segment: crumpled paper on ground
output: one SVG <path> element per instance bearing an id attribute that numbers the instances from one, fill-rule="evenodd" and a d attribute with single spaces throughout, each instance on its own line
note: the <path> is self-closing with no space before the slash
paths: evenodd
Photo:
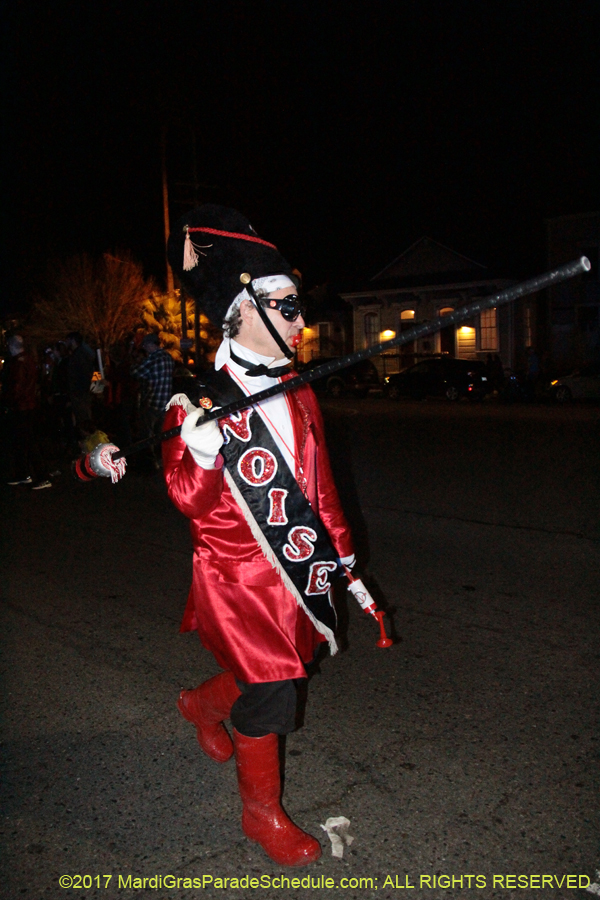
<path id="1" fill-rule="evenodd" d="M 344 844 L 350 846 L 355 839 L 347 833 L 351 821 L 342 816 L 338 817 L 331 817 L 327 819 L 325 824 L 320 826 L 329 836 L 332 846 L 332 856 L 338 858 L 343 858 L 344 848 Z"/>
<path id="2" fill-rule="evenodd" d="M 588 885 L 585 890 L 600 897 L 600 870 L 595 871 L 595 882 Z"/>

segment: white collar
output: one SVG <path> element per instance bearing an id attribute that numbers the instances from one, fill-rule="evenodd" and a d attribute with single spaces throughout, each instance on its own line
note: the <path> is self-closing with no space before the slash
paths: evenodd
<path id="1" fill-rule="evenodd" d="M 226 365 L 235 366 L 236 370 L 241 368 L 231 359 L 230 351 L 232 348 L 234 353 L 242 359 L 254 364 L 263 364 L 269 368 L 274 367 L 282 366 L 286 364 L 285 359 L 277 359 L 273 357 L 264 356 L 246 347 L 241 345 L 233 339 L 224 339 L 218 349 L 215 358 L 215 370 L 218 371 Z"/>

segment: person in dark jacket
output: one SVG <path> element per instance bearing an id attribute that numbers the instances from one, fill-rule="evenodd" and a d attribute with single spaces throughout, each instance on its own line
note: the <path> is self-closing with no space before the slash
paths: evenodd
<path id="1" fill-rule="evenodd" d="M 34 490 L 52 487 L 40 449 L 36 426 L 36 417 L 39 416 L 38 371 L 34 356 L 25 346 L 22 336 L 14 335 L 8 339 L 7 344 L 10 356 L 3 388 L 3 401 L 9 412 L 9 433 L 10 437 L 13 475 L 7 483 L 12 486 L 32 484 Z"/>
<path id="2" fill-rule="evenodd" d="M 80 429 L 83 423 L 88 421 L 92 418 L 91 397 L 90 388 L 95 368 L 95 358 L 93 350 L 84 342 L 82 335 L 78 332 L 72 332 L 67 335 L 66 343 L 70 353 L 68 360 L 68 391 L 76 427 Z"/>

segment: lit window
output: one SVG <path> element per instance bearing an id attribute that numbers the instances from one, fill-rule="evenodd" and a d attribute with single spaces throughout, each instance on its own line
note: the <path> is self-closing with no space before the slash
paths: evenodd
<path id="1" fill-rule="evenodd" d="M 454 312 L 454 308 L 450 307 L 445 307 L 441 309 L 440 308 L 439 315 L 441 316 L 445 316 L 450 314 Z"/>
<path id="2" fill-rule="evenodd" d="M 401 320 L 415 320 L 415 310 L 409 309 L 401 310 L 400 317 Z"/>
<path id="3" fill-rule="evenodd" d="M 497 310 L 494 308 L 485 311 L 480 314 L 480 349 L 483 351 L 498 351 L 497 321 Z"/>
<path id="4" fill-rule="evenodd" d="M 364 325 L 365 347 L 369 347 L 379 343 L 379 317 L 378 313 L 366 313 L 364 316 Z"/>

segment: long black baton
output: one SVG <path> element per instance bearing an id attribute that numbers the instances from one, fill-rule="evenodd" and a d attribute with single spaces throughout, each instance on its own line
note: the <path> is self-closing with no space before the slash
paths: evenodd
<path id="1" fill-rule="evenodd" d="M 416 325 L 394 338 L 355 352 L 344 357 L 326 362 L 320 366 L 215 410 L 207 411 L 198 424 L 198 428 L 209 421 L 226 417 L 281 393 L 296 389 L 303 385 L 350 366 L 357 362 L 380 354 L 438 331 L 450 325 L 464 321 L 484 311 L 507 303 L 564 281 L 590 270 L 591 265 L 587 257 L 583 256 L 578 259 L 538 276 L 508 288 L 496 294 L 487 296 L 445 315 Z M 177 426 L 158 435 L 133 444 L 111 456 L 115 461 L 180 434 L 181 426 Z"/>

